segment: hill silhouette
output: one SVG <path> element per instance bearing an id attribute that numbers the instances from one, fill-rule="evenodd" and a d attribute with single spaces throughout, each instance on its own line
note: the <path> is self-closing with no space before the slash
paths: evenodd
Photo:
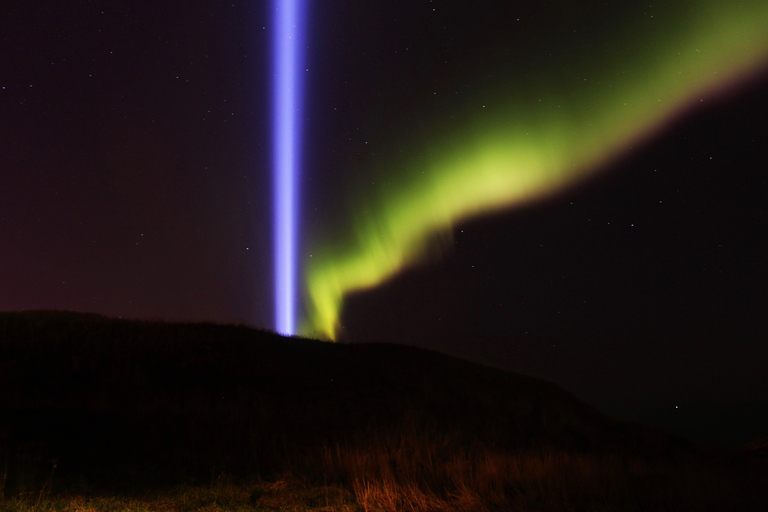
<path id="1" fill-rule="evenodd" d="M 58 459 L 61 469 L 97 467 L 99 475 L 122 468 L 143 469 L 143 465 L 199 471 L 209 467 L 235 471 L 268 469 L 278 455 L 260 453 L 277 442 L 305 447 L 373 431 L 383 432 L 408 425 L 412 428 L 455 434 L 467 440 L 503 448 L 545 445 L 577 449 L 632 447 L 639 450 L 665 447 L 668 440 L 663 434 L 613 421 L 552 383 L 463 361 L 436 352 L 391 344 L 344 345 L 282 336 L 241 326 L 130 321 L 80 313 L 36 311 L 0 314 L 0 386 L 1 422 L 8 440 L 18 446 L 35 444 L 45 457 Z"/>
<path id="2" fill-rule="evenodd" d="M 427 458 L 455 453 L 586 453 L 669 461 L 696 453 L 694 447 L 662 432 L 611 419 L 552 383 L 468 362 L 428 350 L 392 344 L 335 344 L 295 337 L 291 338 L 242 326 L 113 319 L 97 315 L 50 311 L 0 313 L 0 459 L 6 469 L 3 485 L 6 496 L 45 486 L 54 471 L 61 485 L 82 490 L 141 488 L 206 481 L 222 474 L 269 478 L 291 469 L 317 474 L 326 470 L 307 454 L 349 453 L 360 454 L 374 446 L 388 451 L 396 444 L 417 459 L 424 445 L 429 447 Z"/>

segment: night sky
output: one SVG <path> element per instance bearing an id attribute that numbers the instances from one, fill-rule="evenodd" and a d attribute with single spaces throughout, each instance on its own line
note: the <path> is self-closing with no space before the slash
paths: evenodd
<path id="1" fill-rule="evenodd" d="M 338 338 L 343 341 L 390 341 L 417 345 L 556 382 L 607 413 L 672 429 L 697 439 L 737 443 L 768 434 L 768 357 L 766 299 L 768 156 L 768 74 L 763 67 L 672 113 L 661 127 L 622 146 L 619 154 L 542 199 L 460 220 L 427 251 L 430 256 L 371 289 L 344 297 Z M 236 322 L 273 329 L 271 240 L 270 5 L 266 2 L 169 2 L 43 1 L 4 4 L 0 62 L 0 310 L 63 309 L 132 318 Z M 315 2 L 309 15 L 302 192 L 302 259 L 332 258 L 358 218 L 372 216 L 426 163 L 435 161 L 529 103 L 553 97 L 552 109 L 566 104 L 572 114 L 562 125 L 573 138 L 602 97 L 599 88 L 570 84 L 621 69 L 633 91 L 657 91 L 631 76 L 676 43 L 676 33 L 708 2 L 684 2 L 672 10 L 636 2 L 463 2 L 431 1 L 351 2 Z M 654 47 L 620 46 L 653 22 Z"/>

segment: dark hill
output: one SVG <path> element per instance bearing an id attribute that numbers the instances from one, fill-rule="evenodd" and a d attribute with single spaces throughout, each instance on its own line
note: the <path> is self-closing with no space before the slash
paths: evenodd
<path id="1" fill-rule="evenodd" d="M 550 447 L 579 451 L 618 451 L 661 455 L 674 444 L 662 433 L 613 421 L 552 383 L 470 363 L 435 352 L 391 344 L 349 345 L 286 337 L 241 326 L 129 321 L 79 313 L 41 312 L 0 313 L 0 461 L 9 465 L 11 478 L 42 478 L 55 459 L 60 476 L 94 483 L 141 480 L 172 481 L 224 472 L 238 474 L 275 472 L 297 452 L 407 430 L 423 435 L 501 450 Z"/>

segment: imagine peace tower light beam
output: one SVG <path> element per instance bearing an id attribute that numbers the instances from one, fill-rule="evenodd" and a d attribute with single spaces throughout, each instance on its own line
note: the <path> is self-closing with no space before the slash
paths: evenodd
<path id="1" fill-rule="evenodd" d="M 280 334 L 291 335 L 295 333 L 296 271 L 297 235 L 298 181 L 300 162 L 301 130 L 300 116 L 302 87 L 301 77 L 303 26 L 305 0 L 274 0 L 273 79 L 273 124 L 274 222 L 275 328 Z"/>

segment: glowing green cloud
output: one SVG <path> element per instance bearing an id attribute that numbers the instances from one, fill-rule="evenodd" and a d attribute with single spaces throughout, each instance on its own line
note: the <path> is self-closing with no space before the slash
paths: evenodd
<path id="1" fill-rule="evenodd" d="M 505 105 L 489 122 L 487 112 L 472 125 L 462 127 L 450 140 L 434 142 L 419 159 L 423 167 L 407 174 L 392 168 L 389 186 L 360 197 L 358 206 L 350 213 L 351 225 L 340 237 L 313 248 L 304 268 L 308 315 L 301 330 L 305 334 L 335 339 L 345 295 L 374 286 L 439 250 L 451 237 L 451 227 L 461 220 L 543 198 L 588 175 L 628 149 L 630 145 L 652 135 L 670 119 L 705 96 L 739 80 L 768 60 L 768 3 L 764 0 L 731 2 L 695 1 L 687 7 L 679 6 L 609 37 L 599 49 L 593 48 L 563 62 L 552 74 L 498 85 L 503 87 L 492 94 Z"/>

